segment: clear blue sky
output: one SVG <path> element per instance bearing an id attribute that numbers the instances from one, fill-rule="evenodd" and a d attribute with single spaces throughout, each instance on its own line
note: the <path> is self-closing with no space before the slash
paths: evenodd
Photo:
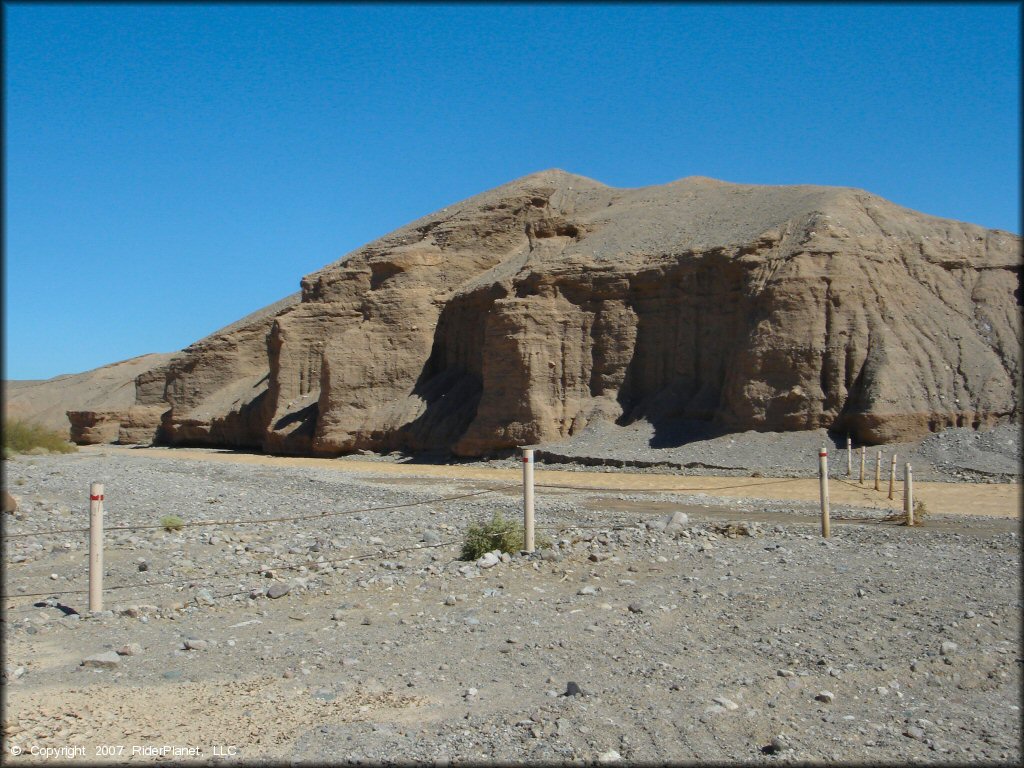
<path id="1" fill-rule="evenodd" d="M 533 171 L 557 167 L 616 186 L 644 186 L 696 175 L 746 183 L 856 186 L 924 212 L 1020 233 L 1020 8 L 1016 5 L 453 5 L 5 5 L 5 379 L 48 378 L 151 352 L 173 351 L 298 289 L 300 277 L 421 215 Z"/>

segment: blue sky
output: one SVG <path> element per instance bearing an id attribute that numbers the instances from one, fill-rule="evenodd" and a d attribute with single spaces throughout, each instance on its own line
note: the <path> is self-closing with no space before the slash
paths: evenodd
<path id="1" fill-rule="evenodd" d="M 25 380 L 81 371 L 149 352 L 170 352 L 298 289 L 300 277 L 419 216 L 536 170 L 557 167 L 616 186 L 644 186 L 698 174 L 734 182 L 774 184 L 807 183 L 859 187 L 923 212 L 1020 233 L 1020 8 L 1016 5 L 476 5 L 4 5 L 5 107 L 4 377 Z"/>

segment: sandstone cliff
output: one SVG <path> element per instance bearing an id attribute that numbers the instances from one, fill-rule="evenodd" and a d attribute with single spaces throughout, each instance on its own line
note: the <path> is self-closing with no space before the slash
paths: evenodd
<path id="1" fill-rule="evenodd" d="M 165 442 L 244 446 L 285 453 L 335 454 L 360 449 L 447 450 L 468 456 L 561 439 L 597 420 L 623 424 L 644 418 L 657 427 L 688 419 L 703 419 L 730 431 L 836 429 L 867 443 L 911 439 L 950 425 L 984 426 L 1021 416 L 1021 239 L 1014 234 L 919 214 L 857 189 L 810 186 L 771 187 L 731 184 L 695 177 L 656 187 L 621 190 L 557 170 L 519 179 L 418 220 L 301 280 L 301 295 L 196 343 L 137 381 L 138 405 L 165 409 L 160 436 Z"/>

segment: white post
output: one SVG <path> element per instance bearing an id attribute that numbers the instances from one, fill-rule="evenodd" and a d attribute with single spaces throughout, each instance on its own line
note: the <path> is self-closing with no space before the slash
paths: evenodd
<path id="1" fill-rule="evenodd" d="M 852 441 L 850 436 L 848 433 L 847 438 L 847 476 L 852 478 Z"/>
<path id="2" fill-rule="evenodd" d="M 821 499 L 821 519 L 822 537 L 828 538 L 830 534 L 828 471 L 827 448 L 823 444 L 819 453 L 820 501 Z"/>
<path id="3" fill-rule="evenodd" d="M 524 549 L 528 552 L 533 552 L 535 548 L 534 533 L 534 449 L 524 449 L 523 454 L 524 514 Z"/>
<path id="4" fill-rule="evenodd" d="M 894 500 L 894 490 L 897 460 L 897 454 L 894 453 L 891 460 L 889 483 L 888 500 Z"/>
<path id="5" fill-rule="evenodd" d="M 880 488 L 881 467 L 882 459 L 882 451 L 878 450 L 876 457 L 874 490 L 879 492 Z"/>
<path id="6" fill-rule="evenodd" d="M 905 464 L 904 497 L 904 507 L 908 526 L 914 526 L 913 488 L 912 469 L 911 464 Z"/>
<path id="7" fill-rule="evenodd" d="M 103 552 L 103 513 L 104 485 L 100 483 L 92 483 L 90 489 L 90 523 L 89 546 L 89 611 L 102 611 Z"/>
<path id="8" fill-rule="evenodd" d="M 862 484 L 864 483 L 865 473 L 865 458 L 866 450 L 865 446 L 861 446 L 860 451 L 860 470 L 859 483 Z"/>

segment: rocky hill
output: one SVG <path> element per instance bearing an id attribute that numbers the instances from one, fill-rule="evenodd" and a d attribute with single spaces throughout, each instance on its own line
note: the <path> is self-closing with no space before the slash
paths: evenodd
<path id="1" fill-rule="evenodd" d="M 593 423 L 627 424 L 645 419 L 658 435 L 683 422 L 703 422 L 724 431 L 837 429 L 867 443 L 911 440 L 948 426 L 982 427 L 1021 417 L 1021 238 L 1010 233 L 920 214 L 856 189 L 813 186 L 752 186 L 692 177 L 661 186 L 622 190 L 554 169 L 525 177 L 417 220 L 302 279 L 301 294 L 213 334 L 137 377 L 135 407 L 160 416 L 160 442 L 241 446 L 282 453 L 338 454 L 360 450 L 447 450 L 466 457 L 567 438 Z"/>

